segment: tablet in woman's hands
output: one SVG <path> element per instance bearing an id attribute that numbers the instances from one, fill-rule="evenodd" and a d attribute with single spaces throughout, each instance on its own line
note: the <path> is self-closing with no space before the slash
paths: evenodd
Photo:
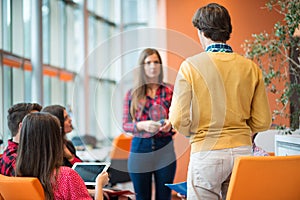
<path id="1" fill-rule="evenodd" d="M 109 168 L 110 164 L 111 163 L 105 162 L 78 162 L 74 164 L 72 168 L 79 174 L 84 181 L 85 183 L 85 185 L 96 185 L 96 179 L 98 175 L 99 174 L 105 171 Z"/>

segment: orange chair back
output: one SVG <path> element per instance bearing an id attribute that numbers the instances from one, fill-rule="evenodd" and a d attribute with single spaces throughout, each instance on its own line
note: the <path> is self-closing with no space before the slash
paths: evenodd
<path id="1" fill-rule="evenodd" d="M 300 156 L 247 156 L 245 157 L 240 157 L 236 159 L 233 169 L 226 200 L 279 200 L 283 199 L 290 200 L 300 200 L 300 191 L 299 187 L 300 179 Z"/>
<path id="2" fill-rule="evenodd" d="M 12 177 L 1 175 L 0 176 L 0 199 L 9 200 L 19 199 L 26 200 L 43 200 L 45 199 L 44 192 L 43 188 L 40 182 L 37 178 L 27 177 Z"/>
<path id="3" fill-rule="evenodd" d="M 115 138 L 114 139 L 112 145 L 112 150 L 110 154 L 110 158 L 113 159 L 127 159 L 129 155 L 131 144 L 132 138 L 133 137 L 124 133 L 121 133 L 120 135 Z"/>

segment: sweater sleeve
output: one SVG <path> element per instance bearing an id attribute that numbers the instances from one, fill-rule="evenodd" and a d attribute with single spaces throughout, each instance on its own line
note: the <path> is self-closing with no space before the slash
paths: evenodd
<path id="1" fill-rule="evenodd" d="M 260 69 L 258 69 L 258 82 L 255 89 L 254 95 L 252 100 L 250 117 L 247 121 L 247 123 L 250 127 L 253 133 L 264 131 L 270 128 L 271 123 L 272 121 L 272 117 L 269 104 L 268 98 L 266 92 L 264 83 L 262 73 Z"/>
<path id="2" fill-rule="evenodd" d="M 190 114 L 191 116 L 190 111 L 192 96 L 192 89 L 189 78 L 188 73 L 187 67 L 188 63 L 184 61 L 181 66 L 178 73 L 174 87 L 173 95 L 169 115 L 169 119 L 173 127 L 174 128 L 179 132 L 189 137 L 190 133 L 191 119 Z"/>

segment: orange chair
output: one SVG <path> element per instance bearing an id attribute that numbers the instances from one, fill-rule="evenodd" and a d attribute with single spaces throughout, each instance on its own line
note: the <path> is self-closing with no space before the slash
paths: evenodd
<path id="1" fill-rule="evenodd" d="M 125 133 L 121 133 L 120 135 L 114 138 L 112 145 L 112 150 L 110 154 L 110 157 L 113 159 L 127 159 L 129 155 L 131 145 L 132 137 L 133 136 L 128 135 Z"/>
<path id="2" fill-rule="evenodd" d="M 300 155 L 298 156 L 244 156 L 236 159 L 233 169 L 226 200 L 284 200 L 282 199 L 291 200 L 300 200 L 300 194 L 299 186 L 300 180 Z"/>
<path id="3" fill-rule="evenodd" d="M 133 137 L 124 133 L 121 133 L 120 135 L 113 139 L 112 150 L 110 154 L 110 160 L 111 164 L 109 170 L 108 168 L 108 172 L 110 175 L 110 185 L 113 186 L 118 183 L 122 183 L 131 181 L 128 172 L 127 164 L 131 145 L 132 138 Z"/>
<path id="4" fill-rule="evenodd" d="M 19 199 L 26 200 L 43 200 L 45 199 L 44 192 L 43 188 L 40 182 L 37 178 L 29 177 L 13 177 L 5 176 L 0 174 L 0 199 L 9 200 Z"/>

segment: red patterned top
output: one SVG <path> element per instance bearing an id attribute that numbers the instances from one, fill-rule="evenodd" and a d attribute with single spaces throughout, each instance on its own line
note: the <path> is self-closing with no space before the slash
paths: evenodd
<path id="1" fill-rule="evenodd" d="M 0 160 L 0 174 L 8 176 L 15 176 L 16 158 L 17 157 L 18 143 L 13 142 L 12 140 L 8 140 L 8 145 L 5 151 L 4 151 L 2 156 Z"/>
<path id="2" fill-rule="evenodd" d="M 169 108 L 171 104 L 173 92 L 173 85 L 162 83 L 156 92 L 155 98 L 152 98 L 146 95 L 146 101 L 140 100 L 140 105 L 136 112 L 135 116 L 136 120 L 133 120 L 130 113 L 130 109 L 132 98 L 132 90 L 129 90 L 126 95 L 124 100 L 123 111 L 123 127 L 124 131 L 132 133 L 134 136 L 139 137 L 148 138 L 153 136 L 153 134 L 145 131 L 138 131 L 136 127 L 137 122 L 141 121 L 150 120 L 158 121 L 162 119 L 167 119 L 169 112 Z M 171 136 L 175 133 L 171 131 L 167 133 L 160 132 L 156 133 L 154 137 L 166 137 Z M 144 103 L 144 107 L 140 106 Z M 143 107 L 143 110 L 140 109 Z"/>
<path id="3" fill-rule="evenodd" d="M 84 200 L 92 200 L 92 198 L 89 194 L 87 189 L 82 178 L 74 170 L 69 167 L 62 166 L 61 168 L 60 166 L 59 172 L 55 186 L 53 186 L 54 194 L 54 199 L 57 200 L 79 200 L 77 199 Z"/>

